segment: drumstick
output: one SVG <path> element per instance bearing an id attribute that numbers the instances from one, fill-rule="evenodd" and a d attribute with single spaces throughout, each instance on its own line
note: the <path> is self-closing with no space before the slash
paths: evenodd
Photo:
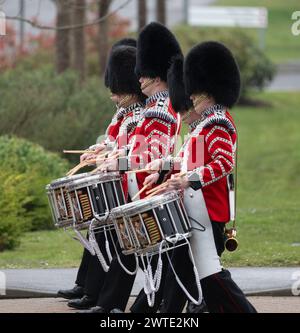
<path id="1" fill-rule="evenodd" d="M 140 190 L 140 191 L 135 194 L 133 198 L 130 199 L 133 201 L 142 193 L 151 185 L 147 184 Z"/>
<path id="2" fill-rule="evenodd" d="M 80 164 L 72 170 L 71 171 L 68 175 L 69 176 L 71 176 L 78 172 L 78 171 L 84 167 L 89 165 L 95 163 L 95 160 L 90 160 L 87 162 L 84 161 L 84 162 Z"/>
<path id="3" fill-rule="evenodd" d="M 89 165 L 90 164 L 92 164 L 96 163 L 96 160 L 92 159 L 94 160 L 87 160 L 80 163 L 72 169 L 67 173 L 67 176 L 71 176 L 75 174 L 77 172 L 82 168 Z"/>
<path id="4" fill-rule="evenodd" d="M 84 153 L 91 154 L 95 152 L 96 151 L 90 150 L 63 150 L 63 153 L 68 154 L 86 154 Z"/>
<path id="5" fill-rule="evenodd" d="M 161 185 L 156 187 L 150 191 L 146 192 L 147 193 L 147 197 L 145 198 L 150 198 L 158 193 L 169 185 L 168 182 L 166 182 Z"/>
<path id="6" fill-rule="evenodd" d="M 97 168 L 92 171 L 91 173 L 92 175 L 96 173 L 97 173 L 97 171 L 101 169 L 102 165 L 105 161 L 115 159 L 115 158 L 120 159 L 116 156 L 118 156 L 121 154 L 119 153 L 115 155 L 104 159 L 99 159 L 101 160 L 97 159 L 96 162 L 97 166 L 98 164 Z M 99 163 L 101 165 L 98 165 Z"/>
<path id="7" fill-rule="evenodd" d="M 118 157 L 120 154 L 120 152 L 118 152 L 118 153 L 108 157 L 102 158 L 104 159 L 99 159 L 97 158 L 96 162 L 99 163 L 97 162 L 101 162 L 114 159 Z"/>
<path id="8" fill-rule="evenodd" d="M 147 192 L 148 196 L 147 197 L 148 199 L 149 195 L 152 196 L 156 194 L 152 194 L 158 192 L 163 189 L 169 185 L 169 181 L 170 179 L 167 180 L 167 181 L 156 187 L 148 191 Z M 183 173 L 179 173 L 178 176 L 183 177 L 186 175 L 186 172 L 181 172 Z"/>
<path id="9" fill-rule="evenodd" d="M 152 190 L 147 191 L 147 194 L 152 194 L 150 193 L 155 192 L 160 189 L 164 187 L 169 183 L 167 181 L 163 183 L 151 189 Z"/>
<path id="10" fill-rule="evenodd" d="M 68 171 L 66 175 L 68 176 L 79 166 L 83 164 L 83 162 L 80 162 L 80 163 Z"/>
<path id="11" fill-rule="evenodd" d="M 136 173 L 140 173 L 144 172 L 151 173 L 155 173 L 159 171 L 148 169 L 138 169 L 134 170 L 126 171 L 127 174 Z"/>
<path id="12" fill-rule="evenodd" d="M 97 158 L 102 157 L 103 157 L 109 153 L 107 152 L 100 154 L 96 154 Z"/>

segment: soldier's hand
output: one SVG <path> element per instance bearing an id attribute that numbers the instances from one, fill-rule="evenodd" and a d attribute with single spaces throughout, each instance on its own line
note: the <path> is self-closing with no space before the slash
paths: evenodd
<path id="1" fill-rule="evenodd" d="M 148 187 L 153 186 L 151 185 L 156 184 L 159 178 L 159 173 L 154 173 L 150 175 L 145 178 L 143 185 L 148 185 Z"/>

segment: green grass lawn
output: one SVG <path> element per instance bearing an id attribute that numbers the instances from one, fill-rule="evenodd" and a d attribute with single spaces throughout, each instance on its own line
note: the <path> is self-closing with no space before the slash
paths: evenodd
<path id="1" fill-rule="evenodd" d="M 224 263 L 228 266 L 292 266 L 300 265 L 300 138 L 300 132 L 299 128 L 300 118 L 300 93 L 266 93 L 255 96 L 272 103 L 274 107 L 265 107 L 257 109 L 250 107 L 238 107 L 232 112 L 237 124 L 239 135 L 238 179 L 238 208 L 237 221 L 239 248 L 235 253 L 224 253 Z M 20 247 L 12 251 L 6 251 L 0 254 L 0 268 L 31 267 L 74 267 L 78 266 L 82 250 L 81 246 L 62 231 L 46 231 L 25 234 Z"/>
<path id="2" fill-rule="evenodd" d="M 268 10 L 268 15 L 269 25 L 266 34 L 266 46 L 265 50 L 268 56 L 276 63 L 287 62 L 296 60 L 300 61 L 300 36 L 296 36 L 292 35 L 291 30 L 292 23 L 291 16 L 293 12 L 300 9 L 299 0 L 288 0 L 284 1 L 280 0 L 249 0 L 245 1 L 237 0 L 218 0 L 217 5 L 234 6 L 251 6 L 266 7 Z M 257 38 L 258 33 L 252 29 L 246 29 Z"/>
<path id="3" fill-rule="evenodd" d="M 79 242 L 75 241 L 66 233 L 60 230 L 55 230 L 51 231 L 47 231 L 31 232 L 25 233 L 21 240 L 21 245 L 16 249 L 0 253 L 0 268 L 43 268 L 66 267 L 78 267 L 82 252 L 82 247 Z"/>
<path id="4" fill-rule="evenodd" d="M 300 132 L 298 127 L 300 120 L 299 106 L 300 98 L 299 93 L 269 93 L 259 96 L 273 103 L 273 107 L 257 109 L 249 108 L 237 108 L 233 113 L 239 132 L 238 181 L 238 195 L 237 199 L 238 215 L 237 223 L 238 227 L 238 238 L 240 242 L 239 250 L 234 253 L 226 253 L 224 258 L 227 265 L 300 265 L 300 259 L 300 153 L 299 147 L 300 141 Z"/>

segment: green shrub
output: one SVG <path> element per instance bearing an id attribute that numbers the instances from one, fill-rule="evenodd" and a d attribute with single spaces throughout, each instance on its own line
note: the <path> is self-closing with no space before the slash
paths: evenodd
<path id="1" fill-rule="evenodd" d="M 56 74 L 49 65 L 36 70 L 30 71 L 13 70 L 7 71 L 0 76 L 0 89 L 1 93 L 0 106 L 0 135 L 11 134 L 22 137 L 39 144 L 48 150 L 60 152 L 64 149 L 77 149 L 84 148 L 94 143 L 99 135 L 103 134 L 114 112 L 114 108 L 109 98 L 108 91 L 102 86 L 102 80 L 96 77 L 88 78 L 84 84 L 80 85 L 77 74 L 71 70 L 60 75 Z"/>
<path id="2" fill-rule="evenodd" d="M 233 53 L 236 58 L 240 68 L 242 81 L 241 97 L 246 97 L 251 89 L 256 89 L 261 90 L 272 80 L 275 73 L 275 66 L 259 48 L 256 42 L 243 30 L 235 28 L 236 29 L 227 29 L 213 28 L 205 29 L 201 27 L 178 26 L 174 31 L 185 53 L 192 47 L 201 41 L 214 40 L 224 43 Z"/>
<path id="3" fill-rule="evenodd" d="M 0 168 L 0 189 L 1 193 L 0 200 L 0 251 L 6 249 L 10 249 L 18 245 L 20 233 L 25 230 L 26 226 L 29 221 L 26 212 L 25 206 L 31 199 L 28 193 L 28 183 L 25 174 L 19 175 L 8 170 Z"/>
<path id="4" fill-rule="evenodd" d="M 43 148 L 36 144 L 31 143 L 26 140 L 7 136 L 2 136 L 0 139 L 0 170 L 5 180 L 5 175 L 9 175 L 8 179 L 14 180 L 6 182 L 7 191 L 15 190 L 18 195 L 14 198 L 13 194 L 10 198 L 11 204 L 18 208 L 15 215 L 12 208 L 13 217 L 9 221 L 13 218 L 26 221 L 26 223 L 20 222 L 28 230 L 36 230 L 53 228 L 53 224 L 51 218 L 47 198 L 45 192 L 45 185 L 55 179 L 63 176 L 69 168 L 68 162 L 59 157 L 57 154 L 47 152 Z M 0 213 L 5 215 L 5 204 L 7 195 L 4 195 L 4 199 L 1 200 Z M 6 219 L 1 218 L 0 223 L 5 222 Z M 16 183 L 17 179 L 21 183 Z M 20 201 L 19 195 L 22 197 Z"/>

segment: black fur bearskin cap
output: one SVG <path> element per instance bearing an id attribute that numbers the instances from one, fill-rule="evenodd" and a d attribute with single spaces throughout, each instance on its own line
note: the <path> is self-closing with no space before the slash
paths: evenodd
<path id="1" fill-rule="evenodd" d="M 197 45 L 191 49 L 186 57 L 184 65 L 184 78 L 186 89 L 188 95 L 205 93 L 214 98 L 216 103 L 230 108 L 236 103 L 239 97 L 241 84 L 239 68 L 230 50 L 221 43 L 212 41 L 208 41 Z"/>
<path id="2" fill-rule="evenodd" d="M 178 55 L 173 57 L 171 65 L 168 72 L 167 79 L 168 85 L 169 95 L 173 108 L 175 112 L 183 113 L 190 109 L 193 105 L 193 104 L 190 98 L 186 93 L 183 78 L 183 70 L 184 58 L 182 55 Z"/>
<path id="3" fill-rule="evenodd" d="M 111 92 L 117 94 L 133 94 L 140 95 L 141 93 L 140 85 L 137 77 L 134 71 L 136 60 L 136 48 L 129 46 L 117 46 L 119 47 L 114 47 L 111 53 L 108 64 L 108 82 Z"/>
<path id="4" fill-rule="evenodd" d="M 173 33 L 163 25 L 157 22 L 153 22 L 144 27 L 144 28 L 140 33 L 137 43 L 137 59 L 135 71 L 138 77 L 149 77 L 151 78 L 160 77 L 163 81 L 167 82 L 167 73 L 170 66 L 172 57 L 178 54 L 182 54 L 180 46 Z"/>
<path id="5" fill-rule="evenodd" d="M 135 39 L 131 38 L 124 38 L 120 40 L 113 44 L 112 49 L 111 47 L 111 51 L 112 53 L 113 49 L 119 46 L 128 46 L 135 47 L 137 46 L 137 42 Z M 109 59 L 108 59 L 104 75 L 104 81 L 105 87 L 109 88 L 108 75 L 108 65 Z"/>

